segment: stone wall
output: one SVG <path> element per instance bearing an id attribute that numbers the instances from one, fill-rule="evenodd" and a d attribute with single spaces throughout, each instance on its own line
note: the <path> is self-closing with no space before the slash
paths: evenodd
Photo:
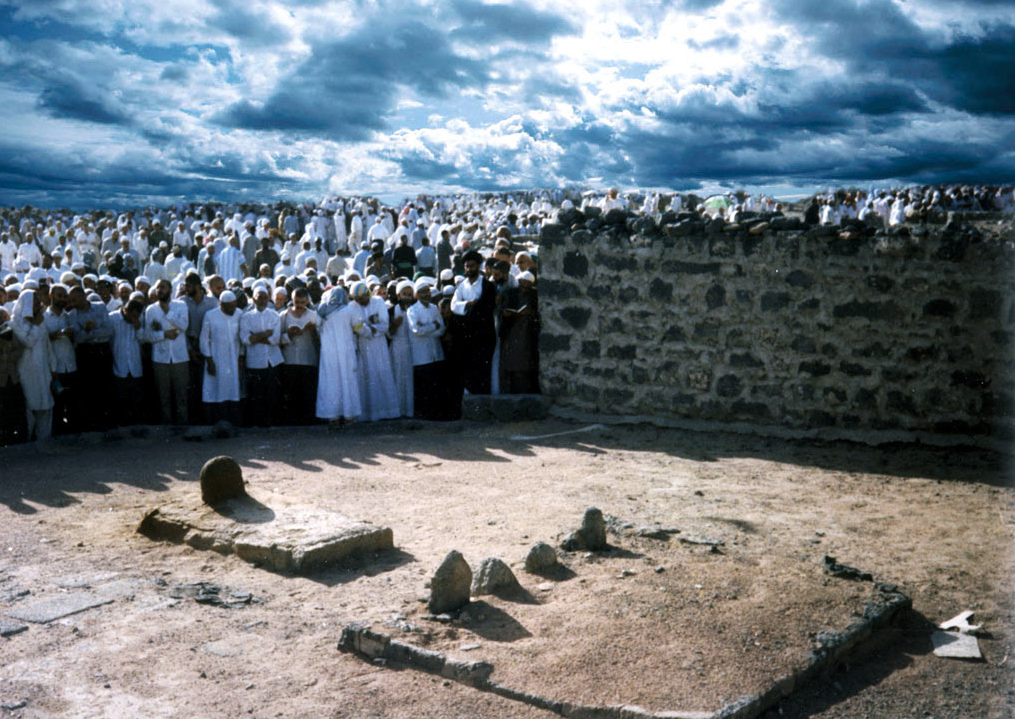
<path id="1" fill-rule="evenodd" d="M 796 219 L 760 217 L 736 226 L 702 220 L 691 213 L 664 216 L 661 224 L 615 210 L 604 217 L 588 217 L 571 210 L 556 224 L 545 225 L 540 239 L 541 383 L 559 407 L 598 414 L 659 416 L 680 422 L 732 424 L 808 431 L 819 436 L 870 439 L 927 435 L 948 440 L 1005 443 L 1013 437 L 1015 294 L 1012 287 L 1015 258 L 1010 221 L 993 216 L 974 225 L 961 218 L 887 234 L 860 227 L 803 229 Z"/>

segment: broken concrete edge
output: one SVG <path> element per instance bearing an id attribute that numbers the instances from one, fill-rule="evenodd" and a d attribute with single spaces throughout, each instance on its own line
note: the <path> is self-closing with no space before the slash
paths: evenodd
<path id="1" fill-rule="evenodd" d="M 889 624 L 900 611 L 911 609 L 912 599 L 901 592 L 879 588 L 880 597 L 865 606 L 862 618 L 850 623 L 842 632 L 823 632 L 819 634 L 819 643 L 802 667 L 779 679 L 763 694 L 743 697 L 712 713 L 675 711 L 651 712 L 633 705 L 615 706 L 590 706 L 554 700 L 507 687 L 488 679 L 494 668 L 489 662 L 477 661 L 466 662 L 451 660 L 441 653 L 416 647 L 392 639 L 387 635 L 372 631 L 368 625 L 353 623 L 344 628 L 337 648 L 342 652 L 356 654 L 372 661 L 378 660 L 389 661 L 444 677 L 471 687 L 553 712 L 568 719 L 754 719 L 853 653 L 878 630 Z"/>
<path id="2" fill-rule="evenodd" d="M 370 661 L 380 660 L 414 668 L 467 686 L 555 713 L 568 719 L 711 719 L 714 714 L 695 712 L 673 712 L 653 713 L 636 706 L 591 706 L 550 699 L 504 686 L 489 679 L 495 667 L 486 661 L 458 661 L 450 659 L 442 653 L 413 646 L 393 639 L 388 635 L 373 631 L 367 624 L 353 623 L 343 628 L 338 645 L 339 651 L 358 655 Z"/>
<path id="3" fill-rule="evenodd" d="M 841 632 L 821 632 L 818 636 L 818 644 L 802 667 L 775 681 L 769 690 L 759 695 L 743 697 L 725 706 L 714 715 L 714 719 L 754 719 L 817 677 L 825 673 L 858 649 L 859 645 L 869 639 L 875 632 L 891 623 L 899 612 L 912 608 L 912 599 L 899 591 L 878 587 L 881 597 L 865 604 L 863 617 L 852 622 Z"/>

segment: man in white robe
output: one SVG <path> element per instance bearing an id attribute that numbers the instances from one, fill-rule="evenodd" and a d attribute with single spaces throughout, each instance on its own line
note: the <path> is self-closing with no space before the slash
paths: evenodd
<path id="1" fill-rule="evenodd" d="M 311 299 L 307 288 L 300 287 L 294 290 L 291 306 L 281 313 L 281 332 L 282 350 L 285 362 L 282 368 L 282 397 L 284 424 L 310 424 L 314 416 L 317 391 L 319 356 L 317 348 L 318 328 L 320 324 L 318 313 L 309 307 Z"/>
<path id="2" fill-rule="evenodd" d="M 240 378 L 239 369 L 240 345 L 239 332 L 241 315 L 237 311 L 237 297 L 232 291 L 226 290 L 219 296 L 219 306 L 207 311 L 203 317 L 199 339 L 200 352 L 204 359 L 204 369 L 202 389 L 202 400 L 205 404 L 207 421 L 212 424 L 224 419 L 239 425 Z"/>
<path id="3" fill-rule="evenodd" d="M 401 280 L 396 287 L 397 301 L 393 308 L 388 331 L 390 342 L 389 350 L 396 395 L 399 403 L 399 416 L 412 418 L 414 410 L 413 391 L 413 367 L 409 326 L 406 321 L 408 308 L 415 302 L 413 284 L 410 280 Z"/>
<path id="4" fill-rule="evenodd" d="M 246 386 L 249 403 L 245 416 L 249 423 L 258 426 L 270 426 L 275 423 L 281 398 L 280 367 L 285 361 L 280 348 L 281 332 L 279 315 L 270 303 L 270 290 L 266 284 L 256 282 L 253 289 L 254 307 L 243 314 L 240 321 L 240 340 L 246 349 Z"/>
<path id="5" fill-rule="evenodd" d="M 353 328 L 357 335 L 360 385 L 363 417 L 367 422 L 399 417 L 399 404 L 394 385 L 394 381 L 387 341 L 389 318 L 387 307 L 383 299 L 371 294 L 366 282 L 357 281 L 349 289 L 354 302 L 349 306 L 355 314 Z"/>
<path id="6" fill-rule="evenodd" d="M 353 318 L 345 290 L 341 287 L 333 287 L 323 296 L 318 312 L 322 322 L 318 385 L 316 404 L 316 417 L 331 420 L 333 425 L 341 426 L 347 422 L 357 420 L 362 413 L 359 386 L 355 335 L 353 331 Z"/>
<path id="7" fill-rule="evenodd" d="M 420 278 L 414 285 L 417 300 L 406 312 L 410 335 L 410 344 L 413 366 L 414 408 L 415 416 L 422 419 L 444 419 L 450 409 L 445 406 L 447 398 L 447 384 L 445 374 L 444 355 L 440 340 L 446 330 L 437 305 L 431 302 L 431 286 L 425 278 Z"/>
<path id="8" fill-rule="evenodd" d="M 128 426 L 140 424 L 143 418 L 143 399 L 141 342 L 145 336 L 141 318 L 144 311 L 144 303 L 139 299 L 134 299 L 118 310 L 110 312 L 109 319 L 112 330 L 113 382 L 116 393 L 117 407 L 115 416 L 117 425 Z"/>

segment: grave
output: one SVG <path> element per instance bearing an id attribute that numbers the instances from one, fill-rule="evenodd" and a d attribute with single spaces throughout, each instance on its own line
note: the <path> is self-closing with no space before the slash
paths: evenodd
<path id="1" fill-rule="evenodd" d="M 271 495 L 271 506 L 259 500 L 256 489 L 227 499 L 217 499 L 214 505 L 203 503 L 196 493 L 149 510 L 138 525 L 138 532 L 152 539 L 183 543 L 198 549 L 230 554 L 272 571 L 299 574 L 310 574 L 336 562 L 358 555 L 394 548 L 392 530 L 348 517 L 340 513 L 311 505 L 294 503 L 281 496 Z M 211 461 L 221 463 L 222 456 Z"/>

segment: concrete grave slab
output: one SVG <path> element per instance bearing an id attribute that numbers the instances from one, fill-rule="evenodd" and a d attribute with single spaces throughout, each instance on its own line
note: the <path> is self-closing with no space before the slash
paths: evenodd
<path id="1" fill-rule="evenodd" d="M 275 571 L 308 574 L 348 557 L 394 548 L 392 529 L 352 519 L 342 514 L 314 506 L 286 503 L 283 498 L 272 497 L 272 507 L 262 503 L 253 495 L 226 500 L 213 508 L 205 504 L 195 495 L 150 510 L 141 521 L 137 531 L 152 539 L 184 543 L 199 549 L 235 555 L 244 560 Z"/>
<path id="2" fill-rule="evenodd" d="M 931 636 L 932 643 L 934 647 L 934 654 L 939 657 L 965 659 L 983 659 L 976 637 L 968 634 L 946 631 L 934 631 Z"/>
<path id="3" fill-rule="evenodd" d="M 82 592 L 62 595 L 26 606 L 16 608 L 8 612 L 10 616 L 23 621 L 43 624 L 96 607 L 111 603 L 114 599 L 90 593 Z"/>
<path id="4" fill-rule="evenodd" d="M 12 622 L 0 619 L 0 637 L 11 637 L 27 630 L 28 626 L 16 622 Z"/>

